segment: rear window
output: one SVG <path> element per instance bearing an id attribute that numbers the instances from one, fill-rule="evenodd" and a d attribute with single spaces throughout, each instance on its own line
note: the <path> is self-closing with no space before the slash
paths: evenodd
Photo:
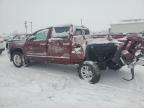
<path id="1" fill-rule="evenodd" d="M 75 35 L 77 36 L 78 35 L 82 35 L 83 33 L 82 34 L 82 29 L 76 29 Z"/>
<path id="2" fill-rule="evenodd" d="M 75 35 L 84 35 L 82 34 L 86 35 L 89 35 L 90 33 L 88 29 L 76 29 Z"/>
<path id="3" fill-rule="evenodd" d="M 70 27 L 54 27 L 56 33 L 60 33 L 67 32 L 69 31 Z"/>
<path id="4" fill-rule="evenodd" d="M 85 35 L 89 35 L 90 34 L 89 30 L 86 29 L 85 31 L 84 29 Z"/>
<path id="5" fill-rule="evenodd" d="M 66 27 L 54 27 L 54 29 L 52 35 L 53 38 L 63 38 L 68 37 L 68 35 L 70 28 L 69 26 L 64 26 Z"/>

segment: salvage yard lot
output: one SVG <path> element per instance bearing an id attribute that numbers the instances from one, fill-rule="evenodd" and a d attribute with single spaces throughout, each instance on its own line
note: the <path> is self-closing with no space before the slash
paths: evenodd
<path id="1" fill-rule="evenodd" d="M 111 70 L 103 71 L 102 74 L 101 79 L 99 83 L 93 85 L 89 84 L 85 81 L 81 80 L 78 78 L 76 66 L 72 65 L 63 65 L 43 63 L 34 63 L 28 67 L 16 68 L 9 60 L 6 50 L 0 57 L 0 108 L 129 108 L 127 107 L 134 108 L 144 108 L 144 66 L 136 66 L 136 74 L 135 79 L 129 82 L 123 80 L 122 77 L 128 77 L 129 75 L 128 71 L 129 71 L 127 67 L 125 67 L 120 70 L 116 72 Z"/>

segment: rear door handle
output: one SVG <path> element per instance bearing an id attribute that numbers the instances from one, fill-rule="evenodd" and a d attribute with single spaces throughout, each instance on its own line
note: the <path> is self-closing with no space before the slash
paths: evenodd
<path id="1" fill-rule="evenodd" d="M 63 43 L 64 46 L 70 45 L 70 43 Z"/>

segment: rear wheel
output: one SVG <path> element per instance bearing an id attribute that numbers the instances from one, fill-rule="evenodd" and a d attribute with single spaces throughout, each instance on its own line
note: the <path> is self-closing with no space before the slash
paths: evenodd
<path id="1" fill-rule="evenodd" d="M 79 72 L 79 77 L 82 79 L 86 80 L 90 83 L 94 84 L 98 82 L 100 79 L 100 72 L 98 66 L 94 63 L 90 61 L 85 61 L 84 63 L 80 65 L 78 72 Z"/>

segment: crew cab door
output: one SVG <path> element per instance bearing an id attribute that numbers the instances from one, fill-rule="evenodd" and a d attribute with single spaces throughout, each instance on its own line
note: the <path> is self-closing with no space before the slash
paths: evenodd
<path id="1" fill-rule="evenodd" d="M 89 32 L 89 30 L 81 28 L 76 28 L 75 31 L 75 33 L 73 37 L 73 42 L 74 44 L 79 46 L 83 48 L 83 52 L 84 50 L 85 51 L 86 45 L 89 40 L 90 39 L 91 39 Z M 85 52 L 84 52 L 84 53 L 85 53 Z"/>
<path id="2" fill-rule="evenodd" d="M 51 38 L 48 39 L 48 56 L 49 60 L 53 61 L 51 62 L 61 63 L 65 64 L 70 62 L 70 57 L 71 47 L 71 43 L 69 33 L 68 34 L 70 27 L 68 26 L 69 27 L 65 26 L 67 27 L 53 27 L 52 30 Z"/>
<path id="3" fill-rule="evenodd" d="M 47 60 L 47 43 L 48 33 L 49 29 L 44 29 L 42 30 L 41 30 L 33 34 L 26 43 L 25 45 L 25 49 L 26 55 L 27 56 L 35 60 Z"/>
<path id="4" fill-rule="evenodd" d="M 79 28 L 75 28 L 73 37 L 72 42 L 72 47 L 71 62 L 73 63 L 77 63 L 83 60 L 84 60 L 85 56 L 85 52 L 87 40 L 87 38 L 84 31 L 82 27 L 77 27 Z"/>

